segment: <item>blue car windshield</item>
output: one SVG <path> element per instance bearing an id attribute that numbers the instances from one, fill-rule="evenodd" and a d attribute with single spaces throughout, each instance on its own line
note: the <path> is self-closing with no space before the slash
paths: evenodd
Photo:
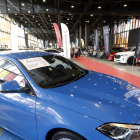
<path id="1" fill-rule="evenodd" d="M 47 56 L 42 56 L 43 60 L 45 60 L 48 64 L 47 66 L 43 66 L 36 68 L 31 69 L 27 69 L 33 79 L 38 83 L 40 87 L 45 88 L 53 88 L 67 84 L 68 84 L 77 80 L 81 78 L 87 74 L 88 72 L 88 70 L 86 70 L 80 67 L 74 63 L 67 59 L 63 57 L 55 55 L 45 55 Z"/>

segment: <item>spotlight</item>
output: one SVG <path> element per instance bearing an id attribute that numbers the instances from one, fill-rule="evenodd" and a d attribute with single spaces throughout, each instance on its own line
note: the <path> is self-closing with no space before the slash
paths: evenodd
<path id="1" fill-rule="evenodd" d="M 22 3 L 22 7 L 23 6 L 26 4 Z"/>
<path id="2" fill-rule="evenodd" d="M 30 11 L 27 12 L 30 13 Z"/>
<path id="3" fill-rule="evenodd" d="M 69 15 L 71 15 L 70 13 Z"/>
<path id="4" fill-rule="evenodd" d="M 70 18 L 66 19 L 69 20 L 69 19 Z"/>
<path id="5" fill-rule="evenodd" d="M 74 8 L 74 5 L 72 3 L 71 8 Z"/>
<path id="6" fill-rule="evenodd" d="M 50 15 L 47 16 L 50 17 Z"/>
<path id="7" fill-rule="evenodd" d="M 46 2 L 46 0 L 43 0 L 43 2 Z"/>
<path id="8" fill-rule="evenodd" d="M 46 11 L 49 11 L 49 9 L 46 9 Z"/>
<path id="9" fill-rule="evenodd" d="M 101 9 L 101 5 L 100 6 L 99 4 L 98 9 Z"/>
<path id="10" fill-rule="evenodd" d="M 93 17 L 93 14 L 89 15 Z"/>
<path id="11" fill-rule="evenodd" d="M 127 4 L 125 2 L 124 7 L 127 7 Z"/>
<path id="12" fill-rule="evenodd" d="M 17 15 L 16 13 L 15 15 Z"/>

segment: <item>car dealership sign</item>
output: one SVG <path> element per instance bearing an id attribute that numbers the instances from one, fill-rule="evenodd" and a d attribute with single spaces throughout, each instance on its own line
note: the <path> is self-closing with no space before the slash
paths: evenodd
<path id="1" fill-rule="evenodd" d="M 110 53 L 109 40 L 109 26 L 104 26 L 103 28 L 104 42 L 105 49 L 105 53 L 108 54 Z"/>

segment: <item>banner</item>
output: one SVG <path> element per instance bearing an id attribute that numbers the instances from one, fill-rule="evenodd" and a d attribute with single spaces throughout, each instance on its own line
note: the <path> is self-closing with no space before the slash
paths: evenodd
<path id="1" fill-rule="evenodd" d="M 63 23 L 61 23 L 61 27 L 62 35 L 63 45 L 64 55 L 65 57 L 70 59 L 71 58 L 70 55 L 70 41 L 69 30 L 67 26 Z"/>
<path id="2" fill-rule="evenodd" d="M 84 46 L 84 41 L 85 40 L 81 39 L 82 47 Z"/>
<path id="3" fill-rule="evenodd" d="M 112 47 L 113 47 L 114 37 L 114 26 L 111 27 L 110 35 L 108 36 L 110 36 L 109 39 L 109 46 Z"/>
<path id="4" fill-rule="evenodd" d="M 139 31 L 137 42 L 135 54 L 135 57 L 138 59 L 140 56 L 140 28 Z"/>
<path id="5" fill-rule="evenodd" d="M 60 31 L 58 25 L 55 23 L 53 23 L 54 28 L 56 35 L 58 46 L 62 47 L 62 43 Z"/>
<path id="6" fill-rule="evenodd" d="M 94 41 L 95 39 L 94 44 L 94 51 L 97 51 L 98 53 L 99 49 L 99 33 L 97 29 L 94 29 Z"/>
<path id="7" fill-rule="evenodd" d="M 104 26 L 103 28 L 104 42 L 105 49 L 105 53 L 108 54 L 110 53 L 109 40 L 109 26 Z"/>

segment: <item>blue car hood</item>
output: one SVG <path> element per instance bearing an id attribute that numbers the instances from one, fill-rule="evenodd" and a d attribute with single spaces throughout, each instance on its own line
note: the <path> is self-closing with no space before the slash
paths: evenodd
<path id="1" fill-rule="evenodd" d="M 130 123 L 135 123 L 138 121 L 140 113 L 140 89 L 125 81 L 111 76 L 100 73 L 90 71 L 87 75 L 80 79 L 72 83 L 63 86 L 50 89 L 45 89 L 47 94 L 51 100 L 55 103 L 59 105 L 80 113 L 104 122 L 109 122 Z"/>

